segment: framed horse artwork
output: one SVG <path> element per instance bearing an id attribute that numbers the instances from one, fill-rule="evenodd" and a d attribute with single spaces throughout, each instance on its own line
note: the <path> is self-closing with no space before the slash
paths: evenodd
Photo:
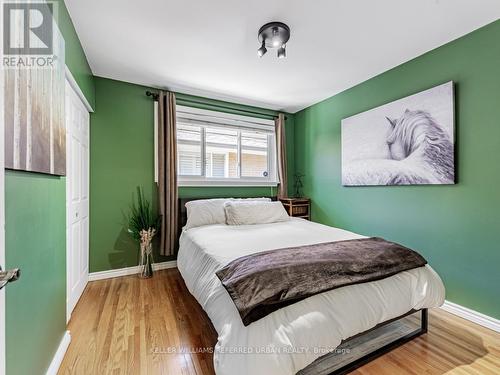
<path id="1" fill-rule="evenodd" d="M 350 117 L 342 120 L 342 182 L 344 186 L 390 185 L 455 184 L 454 147 L 454 91 L 452 81 Z"/>

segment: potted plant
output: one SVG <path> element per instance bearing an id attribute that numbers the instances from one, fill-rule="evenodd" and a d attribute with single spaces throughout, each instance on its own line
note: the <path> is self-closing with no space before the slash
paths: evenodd
<path id="1" fill-rule="evenodd" d="M 152 241 L 157 232 L 159 225 L 160 217 L 154 213 L 151 203 L 145 198 L 141 187 L 137 187 L 137 203 L 133 202 L 130 209 L 131 211 L 128 222 L 128 231 L 136 241 L 140 242 L 140 259 L 139 266 L 140 268 L 139 277 L 144 278 L 148 278 L 152 277 L 153 273 L 152 265 L 154 261 L 152 249 L 153 251 Z"/>

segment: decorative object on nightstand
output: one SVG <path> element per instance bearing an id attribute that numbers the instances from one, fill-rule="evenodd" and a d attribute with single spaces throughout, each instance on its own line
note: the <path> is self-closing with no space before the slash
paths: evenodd
<path id="1" fill-rule="evenodd" d="M 310 198 L 300 197 L 298 198 L 281 198 L 280 200 L 288 214 L 293 217 L 297 217 L 306 219 L 310 221 Z"/>
<path id="2" fill-rule="evenodd" d="M 294 192 L 294 196 L 295 198 L 299 198 L 303 196 L 303 192 L 302 191 L 303 185 L 302 178 L 306 176 L 305 175 L 301 173 L 298 173 L 294 174 L 294 187 L 295 191 Z"/>

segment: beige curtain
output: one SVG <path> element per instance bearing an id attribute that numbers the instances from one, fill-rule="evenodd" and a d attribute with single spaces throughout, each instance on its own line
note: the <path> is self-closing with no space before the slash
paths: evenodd
<path id="1" fill-rule="evenodd" d="M 159 209 L 161 217 L 161 224 L 160 255 L 174 255 L 177 246 L 178 238 L 178 204 L 177 181 L 177 155 L 176 132 L 176 103 L 174 93 L 160 91 L 158 101 L 158 179 L 159 201 Z"/>
<path id="2" fill-rule="evenodd" d="M 285 116 L 281 112 L 275 120 L 275 126 L 277 158 L 278 177 L 279 179 L 278 191 L 277 194 L 278 198 L 284 198 L 288 197 L 287 186 L 287 166 L 286 147 L 285 124 Z"/>

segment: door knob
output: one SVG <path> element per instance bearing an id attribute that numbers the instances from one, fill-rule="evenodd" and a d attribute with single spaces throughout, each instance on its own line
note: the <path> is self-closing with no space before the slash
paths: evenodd
<path id="1" fill-rule="evenodd" d="M 20 276 L 20 270 L 19 268 L 15 268 L 10 270 L 3 271 L 0 265 L 0 289 L 1 289 L 7 284 L 14 281 L 18 280 Z"/>

